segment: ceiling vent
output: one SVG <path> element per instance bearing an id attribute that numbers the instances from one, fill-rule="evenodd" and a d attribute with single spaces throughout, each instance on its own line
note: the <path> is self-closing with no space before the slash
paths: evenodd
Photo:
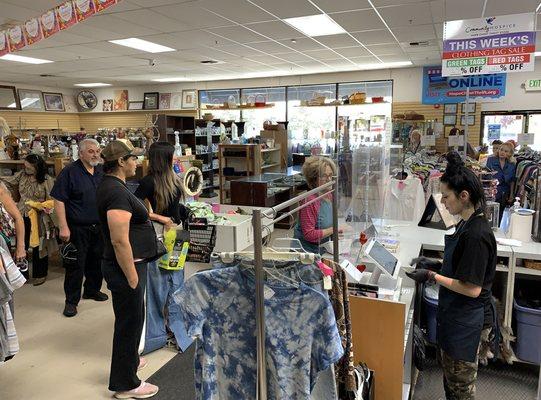
<path id="1" fill-rule="evenodd" d="M 220 64 L 224 63 L 223 61 L 213 60 L 204 60 L 199 62 L 202 64 L 206 64 L 208 65 L 215 64 Z"/>
<path id="2" fill-rule="evenodd" d="M 51 77 L 57 77 L 56 75 L 48 74 L 41 74 L 38 76 L 43 77 L 48 77 L 46 78 Z"/>
<path id="3" fill-rule="evenodd" d="M 410 42 L 409 45 L 413 47 L 425 47 L 430 45 L 430 42 L 428 41 L 421 41 L 417 42 Z"/>

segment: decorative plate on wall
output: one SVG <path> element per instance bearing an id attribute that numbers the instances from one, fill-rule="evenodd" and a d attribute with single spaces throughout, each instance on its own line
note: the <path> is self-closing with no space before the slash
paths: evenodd
<path id="1" fill-rule="evenodd" d="M 94 109 L 97 105 L 98 101 L 96 96 L 93 92 L 86 90 L 82 90 L 84 91 L 79 92 L 76 97 L 77 99 L 77 103 L 80 108 L 85 111 L 89 111 Z"/>

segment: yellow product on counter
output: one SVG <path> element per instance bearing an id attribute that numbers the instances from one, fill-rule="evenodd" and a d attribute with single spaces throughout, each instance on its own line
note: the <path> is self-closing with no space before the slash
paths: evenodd
<path id="1" fill-rule="evenodd" d="M 164 232 L 164 245 L 168 253 L 161 257 L 157 265 L 162 269 L 174 271 L 183 269 L 184 267 L 189 246 L 189 232 L 185 231 L 180 226 L 175 229 L 169 229 Z"/>

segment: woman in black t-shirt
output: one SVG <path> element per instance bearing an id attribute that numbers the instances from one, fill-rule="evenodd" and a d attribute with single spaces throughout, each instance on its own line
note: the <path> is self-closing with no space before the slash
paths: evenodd
<path id="1" fill-rule="evenodd" d="M 444 375 L 444 386 L 447 399 L 460 400 L 474 399 L 478 364 L 478 352 L 481 336 L 488 337 L 495 317 L 491 301 L 491 290 L 495 274 L 497 250 L 494 234 L 484 214 L 485 198 L 481 183 L 473 171 L 466 167 L 457 152 L 447 154 L 448 165 L 441 179 L 442 202 L 451 214 L 460 216 L 462 220 L 457 226 L 454 234 L 445 236 L 445 244 L 443 265 L 439 265 L 426 259 L 416 259 L 411 262 L 417 264 L 417 270 L 405 273 L 417 282 L 435 281 L 440 285 L 437 320 L 437 337 Z M 437 272 L 431 270 L 442 268 Z"/>
<path id="2" fill-rule="evenodd" d="M 183 286 L 184 278 L 184 270 L 175 271 L 165 270 L 158 267 L 158 262 L 152 262 L 148 264 L 147 277 L 147 287 L 146 306 L 147 314 L 145 332 L 145 345 L 144 354 L 165 346 L 169 338 L 166 326 L 173 333 L 177 348 L 184 351 L 189 347 L 193 340 L 187 333 L 180 307 L 173 299 L 173 293 Z M 141 180 L 135 194 L 139 198 L 144 201 L 148 208 L 151 221 L 164 225 L 165 230 L 173 224 L 179 224 L 185 222 L 186 214 L 184 206 L 181 202 L 183 198 L 183 191 L 180 178 L 173 171 L 174 146 L 166 142 L 155 142 L 149 149 L 149 174 Z"/>
<path id="3" fill-rule="evenodd" d="M 156 245 L 155 233 L 150 222 L 147 210 L 143 203 L 129 191 L 126 185 L 126 178 L 134 176 L 137 168 L 137 157 L 131 143 L 121 140 L 116 140 L 109 143 L 104 149 L 101 154 L 105 162 L 103 168 L 105 175 L 96 192 L 98 214 L 104 239 L 104 251 L 102 263 L 102 272 L 111 293 L 115 318 L 112 358 L 109 385 L 109 390 L 115 391 L 115 398 L 146 398 L 154 396 L 158 391 L 158 387 L 137 378 L 137 371 L 145 365 L 146 361 L 139 357 L 138 350 L 144 323 L 145 312 L 144 305 L 144 297 L 146 277 L 146 265 L 145 257 L 151 257 Z"/>

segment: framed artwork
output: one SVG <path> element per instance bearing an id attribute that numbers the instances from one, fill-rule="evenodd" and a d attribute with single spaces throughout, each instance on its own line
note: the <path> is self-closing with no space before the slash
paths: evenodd
<path id="1" fill-rule="evenodd" d="M 171 93 L 160 93 L 159 100 L 159 109 L 170 109 L 171 103 Z"/>
<path id="2" fill-rule="evenodd" d="M 16 90 L 14 86 L 0 86 L 0 109 L 11 110 L 15 110 L 13 109 L 20 110 L 21 106 Z"/>
<path id="3" fill-rule="evenodd" d="M 107 112 L 113 111 L 113 99 L 104 99 L 102 103 L 102 111 Z"/>
<path id="4" fill-rule="evenodd" d="M 43 103 L 42 92 L 37 90 L 19 89 L 18 88 L 18 92 L 22 110 L 33 110 L 42 111 L 44 110 Z"/>
<path id="5" fill-rule="evenodd" d="M 143 108 L 143 101 L 132 101 L 128 102 L 128 110 L 142 110 Z"/>
<path id="6" fill-rule="evenodd" d="M 197 99 L 196 90 L 194 89 L 192 90 L 183 90 L 182 93 L 182 109 L 195 109 L 197 106 Z"/>
<path id="7" fill-rule="evenodd" d="M 475 125 L 475 115 L 468 115 L 468 126 L 472 126 Z M 465 115 L 461 115 L 460 125 L 465 126 L 466 119 L 464 118 L 466 117 Z"/>
<path id="8" fill-rule="evenodd" d="M 44 104 L 46 112 L 47 111 L 57 111 L 64 112 L 65 110 L 63 95 L 60 93 L 50 93 L 44 92 L 43 95 Z"/>
<path id="9" fill-rule="evenodd" d="M 476 103 L 468 103 L 468 114 L 475 114 L 476 110 Z M 466 104 L 465 103 L 461 103 L 461 113 L 464 114 L 465 114 L 466 106 L 465 108 Z"/>
<path id="10" fill-rule="evenodd" d="M 456 125 L 457 120 L 457 116 L 455 115 L 444 115 L 443 118 L 443 124 L 449 126 L 449 125 L 452 126 Z"/>
<path id="11" fill-rule="evenodd" d="M 148 110 L 155 110 L 159 109 L 159 92 L 148 92 L 144 94 L 143 109 Z"/>
<path id="12" fill-rule="evenodd" d="M 180 92 L 175 92 L 171 93 L 171 100 L 170 105 L 171 109 L 175 110 L 179 110 L 182 109 L 182 93 Z"/>
<path id="13" fill-rule="evenodd" d="M 456 114 L 457 112 L 457 104 L 444 104 L 444 114 Z"/>
<path id="14" fill-rule="evenodd" d="M 113 107 L 114 111 L 123 111 L 128 109 L 128 90 L 115 90 L 114 93 L 114 103 Z"/>

